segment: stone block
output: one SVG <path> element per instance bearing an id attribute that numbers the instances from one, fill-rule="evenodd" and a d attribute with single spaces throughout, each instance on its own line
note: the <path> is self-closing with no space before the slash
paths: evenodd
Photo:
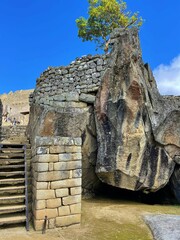
<path id="1" fill-rule="evenodd" d="M 57 208 L 61 206 L 61 198 L 58 198 L 54 199 L 50 199 L 46 200 L 46 207 L 49 208 Z"/>
<path id="2" fill-rule="evenodd" d="M 73 156 L 73 160 L 81 160 L 82 158 L 82 154 L 80 153 L 74 153 L 72 154 Z"/>
<path id="3" fill-rule="evenodd" d="M 36 181 L 35 186 L 37 190 L 48 189 L 48 183 L 46 182 L 37 182 Z"/>
<path id="4" fill-rule="evenodd" d="M 66 101 L 70 102 L 74 101 L 72 102 L 78 102 L 79 100 L 79 96 L 78 92 L 68 92 L 70 93 L 66 93 Z"/>
<path id="5" fill-rule="evenodd" d="M 69 107 L 76 108 L 86 108 L 87 106 L 87 104 L 82 102 L 67 102 L 65 107 L 71 108 Z"/>
<path id="6" fill-rule="evenodd" d="M 49 151 L 51 154 L 65 153 L 65 146 L 50 146 Z"/>
<path id="7" fill-rule="evenodd" d="M 34 170 L 37 172 L 44 172 L 48 171 L 48 163 L 34 163 Z"/>
<path id="8" fill-rule="evenodd" d="M 36 199 L 38 200 L 42 200 L 51 199 L 55 198 L 55 191 L 50 189 L 51 190 L 36 190 Z"/>
<path id="9" fill-rule="evenodd" d="M 73 178 L 75 179 L 70 179 L 55 181 L 51 182 L 51 189 L 56 189 L 65 188 L 74 187 L 81 186 L 82 182 L 82 179 L 80 178 Z"/>
<path id="10" fill-rule="evenodd" d="M 38 200 L 36 201 L 35 202 L 35 209 L 37 210 L 41 209 L 45 209 L 46 207 L 46 201 L 44 200 Z"/>
<path id="11" fill-rule="evenodd" d="M 95 101 L 95 96 L 94 95 L 81 93 L 79 99 L 80 101 L 88 103 L 92 103 L 92 105 Z"/>
<path id="12" fill-rule="evenodd" d="M 72 215 L 59 217 L 56 218 L 56 226 L 59 227 L 63 227 L 71 225 L 80 223 L 81 219 L 81 215 L 79 214 L 74 214 L 76 215 Z"/>
<path id="13" fill-rule="evenodd" d="M 37 180 L 40 181 L 54 181 L 59 180 L 68 179 L 70 175 L 70 172 L 68 171 L 52 171 L 50 172 L 46 172 L 38 173 Z"/>
<path id="14" fill-rule="evenodd" d="M 82 144 L 82 139 L 80 138 L 74 138 L 74 144 L 78 146 L 81 146 Z"/>
<path id="15" fill-rule="evenodd" d="M 68 153 L 81 153 L 81 146 L 65 146 L 65 152 Z"/>
<path id="16" fill-rule="evenodd" d="M 81 195 L 73 195 L 75 196 L 71 196 L 63 197 L 62 201 L 63 205 L 69 205 L 77 203 L 80 203 L 81 201 Z"/>
<path id="17" fill-rule="evenodd" d="M 81 212 L 81 203 L 76 203 L 78 204 L 74 204 L 70 205 L 70 213 L 73 214 L 80 214 Z"/>
<path id="18" fill-rule="evenodd" d="M 69 189 L 68 188 L 64 188 L 62 189 L 56 189 L 55 192 L 57 198 L 59 198 L 64 197 L 69 195 Z"/>
<path id="19" fill-rule="evenodd" d="M 72 154 L 68 153 L 61 153 L 63 154 L 59 154 L 59 161 L 68 161 L 72 160 Z"/>
<path id="20" fill-rule="evenodd" d="M 81 160 L 82 158 L 82 154 L 80 153 L 62 153 L 64 154 L 59 154 L 59 161 L 66 161 L 77 160 Z"/>
<path id="21" fill-rule="evenodd" d="M 62 206 L 58 208 L 58 215 L 61 216 L 65 216 L 70 215 L 70 210 L 69 206 Z"/>
<path id="22" fill-rule="evenodd" d="M 53 171 L 54 169 L 54 163 L 49 163 L 48 165 L 48 169 L 49 171 Z"/>
<path id="23" fill-rule="evenodd" d="M 49 146 L 53 145 L 53 143 L 54 139 L 51 137 L 42 137 L 36 136 L 35 141 L 36 147 Z"/>
<path id="24" fill-rule="evenodd" d="M 82 167 L 82 161 L 69 161 L 65 162 L 62 162 L 54 163 L 54 170 L 57 171 L 62 170 L 60 171 L 65 170 L 71 170 L 78 169 Z"/>
<path id="25" fill-rule="evenodd" d="M 63 92 L 62 94 L 54 96 L 53 99 L 53 100 L 57 101 L 61 101 L 59 102 L 64 101 L 66 100 L 66 96 Z"/>
<path id="26" fill-rule="evenodd" d="M 43 154 L 48 154 L 49 152 L 49 148 L 47 147 L 38 147 L 36 150 L 36 154 L 40 155 Z"/>
<path id="27" fill-rule="evenodd" d="M 59 158 L 58 159 L 58 155 L 54 154 L 41 154 L 43 155 L 39 155 L 35 156 L 35 162 L 44 163 L 54 162 L 58 162 Z"/>
<path id="28" fill-rule="evenodd" d="M 34 228 L 36 231 L 42 231 L 44 224 L 44 220 L 37 220 L 35 218 L 33 222 Z"/>
<path id="29" fill-rule="evenodd" d="M 48 209 L 36 210 L 34 211 L 34 215 L 36 220 L 44 220 L 46 215 L 48 219 L 49 218 L 54 218 L 58 216 L 58 212 L 56 207 L 55 209 Z"/>
<path id="30" fill-rule="evenodd" d="M 82 188 L 80 187 L 73 187 L 75 188 L 70 188 L 70 194 L 73 195 L 77 195 L 82 193 Z"/>
<path id="31" fill-rule="evenodd" d="M 54 146 L 59 145 L 57 146 L 62 145 L 62 146 L 65 145 L 70 146 L 74 145 L 74 138 L 72 137 L 54 137 L 54 141 L 52 145 L 56 145 Z"/>
<path id="32" fill-rule="evenodd" d="M 56 227 L 55 222 L 56 224 L 55 218 L 50 218 L 52 219 L 48 219 L 48 229 L 54 229 Z"/>
<path id="33" fill-rule="evenodd" d="M 82 177 L 82 169 L 76 169 L 72 171 L 72 176 L 73 178 L 77 178 Z"/>

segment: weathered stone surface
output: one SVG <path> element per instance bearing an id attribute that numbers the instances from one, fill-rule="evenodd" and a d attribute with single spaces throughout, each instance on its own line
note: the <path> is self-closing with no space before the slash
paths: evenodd
<path id="1" fill-rule="evenodd" d="M 54 162 L 58 162 L 59 160 L 58 155 L 54 154 L 44 154 L 40 155 L 36 155 L 34 159 L 34 162 L 45 163 Z"/>
<path id="2" fill-rule="evenodd" d="M 81 186 L 81 182 L 82 182 L 81 178 L 75 178 L 73 179 L 69 179 L 57 181 L 53 181 L 51 184 L 51 189 L 58 189 L 63 188 L 74 187 Z"/>
<path id="3" fill-rule="evenodd" d="M 58 198 L 64 197 L 69 195 L 69 189 L 68 188 L 64 188 L 62 189 L 56 189 L 55 191 L 57 199 Z"/>
<path id="4" fill-rule="evenodd" d="M 35 202 L 35 209 L 45 209 L 46 208 L 46 204 L 45 200 L 38 200 L 36 201 Z"/>
<path id="5" fill-rule="evenodd" d="M 91 109 L 87 125 L 83 135 L 82 154 L 82 183 L 83 193 L 84 197 L 88 198 L 93 196 L 96 189 L 99 187 L 100 181 L 97 176 L 95 172 L 96 161 L 97 157 L 97 146 L 96 131 L 96 127 L 95 122 L 94 113 L 93 109 Z"/>
<path id="6" fill-rule="evenodd" d="M 34 170 L 40 172 L 44 172 L 48 171 L 48 163 L 35 163 L 34 166 Z"/>
<path id="7" fill-rule="evenodd" d="M 109 68 L 107 68 L 102 78 L 102 83 L 97 96 L 95 105 L 98 146 L 98 155 L 96 165 L 96 172 L 99 178 L 104 182 L 117 187 L 135 190 L 155 191 L 163 187 L 169 180 L 175 165 L 173 158 L 165 149 L 165 145 L 175 145 L 179 147 L 180 112 L 172 107 L 167 110 L 163 107 L 164 102 L 158 91 L 154 78 L 148 66 L 143 65 L 137 30 L 132 29 L 127 31 L 116 30 L 111 41 L 114 45 L 113 51 L 110 56 Z M 173 155 L 172 148 L 170 148 L 172 156 Z"/>
<path id="8" fill-rule="evenodd" d="M 55 209 L 46 209 L 38 210 L 34 211 L 34 215 L 37 220 L 41 220 L 46 218 L 44 217 L 47 216 L 47 218 L 54 218 L 58 216 L 58 212 L 56 207 Z"/>
<path id="9" fill-rule="evenodd" d="M 77 195 L 82 193 L 82 188 L 80 187 L 76 187 L 74 188 L 70 188 L 70 191 L 71 195 Z"/>
<path id="10" fill-rule="evenodd" d="M 58 215 L 61 216 L 65 216 L 70 215 L 70 210 L 69 206 L 62 206 L 58 208 Z"/>
<path id="11" fill-rule="evenodd" d="M 64 153 L 65 153 L 65 146 L 50 146 L 49 151 L 51 154 Z"/>
<path id="12" fill-rule="evenodd" d="M 180 166 L 179 164 L 177 165 L 176 166 L 172 175 L 170 179 L 170 184 L 172 191 L 173 191 L 176 198 L 179 203 L 180 203 Z"/>
<path id="13" fill-rule="evenodd" d="M 71 214 L 80 214 L 81 212 L 81 203 L 76 203 L 78 204 L 74 204 L 70 205 L 70 210 Z"/>
<path id="14" fill-rule="evenodd" d="M 72 171 L 72 176 L 73 178 L 77 178 L 82 177 L 82 169 L 76 169 Z"/>
<path id="15" fill-rule="evenodd" d="M 38 220 L 34 219 L 33 224 L 35 230 L 37 231 L 41 231 L 43 228 L 44 224 L 44 220 Z"/>
<path id="16" fill-rule="evenodd" d="M 63 200 L 63 205 L 68 205 L 78 203 L 82 202 L 81 201 L 81 195 L 73 195 L 75 196 L 71 196 L 63 197 L 62 202 Z"/>
<path id="17" fill-rule="evenodd" d="M 82 93 L 79 97 L 79 100 L 87 103 L 91 103 L 94 104 L 95 100 L 95 95 L 87 94 Z"/>
<path id="18" fill-rule="evenodd" d="M 70 172 L 68 171 L 54 171 L 50 172 L 39 172 L 37 175 L 37 181 L 54 181 L 58 180 L 67 179 L 69 178 Z"/>
<path id="19" fill-rule="evenodd" d="M 48 154 L 49 152 L 49 148 L 45 147 L 38 147 L 36 151 L 38 152 L 35 152 L 39 155 L 40 154 Z"/>
<path id="20" fill-rule="evenodd" d="M 41 189 L 48 189 L 48 183 L 46 182 L 36 182 L 35 180 L 35 186 L 37 190 L 39 189 L 43 190 Z"/>
<path id="21" fill-rule="evenodd" d="M 43 73 L 37 81 L 36 89 L 30 99 L 31 105 L 31 112 L 29 128 L 29 133 L 33 147 L 33 159 L 32 163 L 34 200 L 39 189 L 45 193 L 40 192 L 38 196 L 39 200 L 45 199 L 45 208 L 59 210 L 50 215 L 53 227 L 58 226 L 66 226 L 79 223 L 81 210 L 81 185 L 83 180 L 83 192 L 92 195 L 99 184 L 99 180 L 114 186 L 133 190 L 156 191 L 164 186 L 172 175 L 171 183 L 177 193 L 179 177 L 178 166 L 180 162 L 180 102 L 178 97 L 160 96 L 152 73 L 148 64 L 143 65 L 137 31 L 133 29 L 129 30 L 115 30 L 110 41 L 114 48 L 111 53 L 103 56 L 87 57 L 75 61 L 67 67 L 50 68 Z M 36 207 L 38 211 L 43 210 L 44 202 L 39 202 Z M 36 217 L 44 219 L 45 212 L 36 212 Z M 96 95 L 95 110 L 93 105 Z M 48 193 L 44 191 L 54 191 Z"/>
<path id="22" fill-rule="evenodd" d="M 53 199 L 55 198 L 55 191 L 53 190 L 37 190 L 36 193 L 36 199 L 38 200 Z"/>
<path id="23" fill-rule="evenodd" d="M 49 208 L 56 208 L 61 206 L 61 199 L 59 198 L 55 198 L 57 199 L 48 199 L 46 202 L 46 207 Z"/>
<path id="24" fill-rule="evenodd" d="M 82 162 L 80 161 L 65 161 L 67 162 L 62 162 L 54 163 L 54 169 L 55 171 L 59 170 L 63 171 L 61 170 L 69 170 L 80 169 L 82 166 Z"/>

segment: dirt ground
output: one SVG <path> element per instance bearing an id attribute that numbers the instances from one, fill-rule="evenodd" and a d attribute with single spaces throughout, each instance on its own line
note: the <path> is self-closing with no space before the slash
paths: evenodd
<path id="1" fill-rule="evenodd" d="M 153 238 L 151 232 L 143 220 L 143 216 L 149 214 L 159 214 L 163 213 L 180 215 L 180 206 L 174 206 L 166 205 L 162 206 L 158 205 L 150 205 L 128 201 L 116 200 L 109 199 L 105 198 L 104 199 L 98 198 L 100 199 L 83 200 L 82 215 L 82 222 L 81 227 L 76 228 L 72 228 L 47 230 L 45 234 L 43 234 L 40 232 L 35 232 L 31 226 L 29 233 L 28 231 L 27 233 L 24 226 L 7 227 L 9 228 L 1 227 L 0 230 L 0 240 L 30 240 L 28 239 L 37 240 L 117 240 L 152 240 Z"/>

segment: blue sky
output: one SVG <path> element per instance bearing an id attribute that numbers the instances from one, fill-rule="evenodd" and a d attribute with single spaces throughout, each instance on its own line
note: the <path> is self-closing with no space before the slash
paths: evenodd
<path id="1" fill-rule="evenodd" d="M 23 89 L 30 89 L 35 87 L 36 78 L 49 66 L 56 66 L 67 65 L 77 57 L 88 54 L 96 54 L 95 45 L 91 42 L 82 42 L 77 35 L 77 29 L 75 21 L 79 16 L 87 16 L 87 9 L 88 5 L 87 0 L 6 0 L 1 0 L 0 4 L 0 64 L 1 68 L 0 77 L 0 94 Z M 180 0 L 127 0 L 128 9 L 132 11 L 139 11 L 141 16 L 145 19 L 144 24 L 140 31 L 140 36 L 144 62 L 149 62 L 158 82 L 161 93 L 180 95 L 180 19 L 179 15 L 180 9 Z"/>

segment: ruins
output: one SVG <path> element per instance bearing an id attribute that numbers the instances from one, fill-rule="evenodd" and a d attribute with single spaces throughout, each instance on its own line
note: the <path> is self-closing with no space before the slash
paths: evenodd
<path id="1" fill-rule="evenodd" d="M 176 96 L 160 96 L 156 83 L 149 65 L 143 63 L 141 51 L 137 29 L 115 29 L 111 36 L 111 52 L 104 55 L 86 56 L 78 58 L 67 67 L 51 67 L 44 71 L 37 80 L 35 89 L 29 96 L 30 108 L 30 115 L 26 134 L 30 140 L 32 153 L 29 171 L 31 175 L 32 185 L 30 192 L 32 193 L 32 219 L 36 230 L 42 230 L 47 217 L 47 228 L 64 227 L 80 224 L 81 218 L 81 194 L 87 194 L 91 195 L 101 182 L 120 188 L 128 189 L 134 191 L 155 192 L 162 188 L 169 182 L 179 203 L 180 201 L 179 191 L 180 165 L 180 97 Z M 27 109 L 21 112 L 28 113 Z"/>

